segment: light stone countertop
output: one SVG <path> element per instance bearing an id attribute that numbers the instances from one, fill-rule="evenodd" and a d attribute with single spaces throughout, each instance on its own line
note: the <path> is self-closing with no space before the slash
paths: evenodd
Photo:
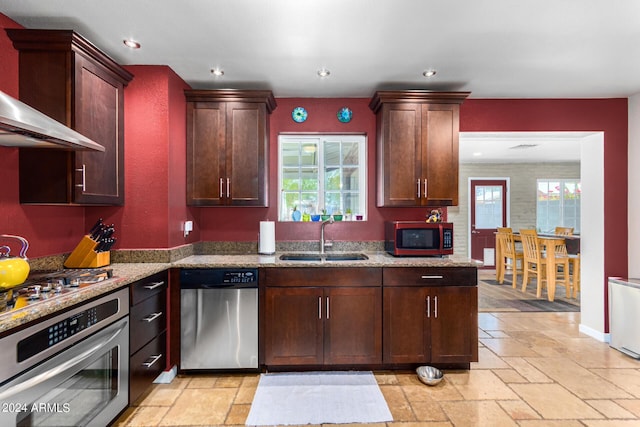
<path id="1" fill-rule="evenodd" d="M 442 257 L 394 257 L 384 252 L 364 252 L 369 259 L 365 260 L 345 261 L 329 261 L 325 260 L 319 261 L 286 261 L 279 258 L 283 253 L 278 253 L 271 255 L 248 254 L 244 255 L 192 255 L 173 263 L 171 267 L 180 268 L 204 268 L 227 267 L 246 267 L 250 268 L 269 267 L 316 267 L 320 268 L 327 267 L 478 267 L 483 265 L 477 261 L 464 257 L 450 256 Z M 307 254 L 307 252 L 286 252 L 298 254 Z M 317 251 L 309 254 L 317 254 Z M 341 252 L 331 252 L 337 254 Z"/>
<path id="2" fill-rule="evenodd" d="M 347 261 L 284 261 L 279 259 L 280 253 L 273 255 L 243 254 L 225 255 L 192 255 L 172 263 L 115 263 L 107 266 L 113 270 L 113 278 L 97 283 L 69 294 L 28 306 L 24 308 L 0 314 L 0 334 L 38 319 L 63 310 L 85 301 L 116 290 L 156 273 L 172 268 L 197 268 L 240 267 L 252 268 L 269 267 L 316 267 L 320 268 L 335 267 L 477 267 L 483 265 L 479 262 L 463 257 L 449 256 L 441 258 L 437 257 L 394 257 L 383 252 L 365 252 L 369 260 Z"/>

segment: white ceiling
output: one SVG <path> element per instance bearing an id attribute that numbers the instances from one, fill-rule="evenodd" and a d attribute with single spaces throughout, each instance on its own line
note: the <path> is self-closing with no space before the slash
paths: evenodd
<path id="1" fill-rule="evenodd" d="M 122 64 L 166 64 L 194 88 L 264 88 L 273 90 L 275 97 L 370 97 L 376 89 L 415 88 L 472 91 L 471 98 L 565 98 L 626 97 L 640 91 L 640 1 L 636 0 L 328 0 L 321 1 L 261 0 L 0 0 L 0 11 L 27 28 L 74 29 Z M 143 44 L 141 49 L 132 52 L 122 44 L 124 38 L 132 38 Z M 225 75 L 216 79 L 209 71 L 215 66 L 224 69 Z M 430 67 L 437 70 L 436 76 L 427 80 L 421 74 Z M 323 66 L 331 71 L 330 76 L 321 80 L 316 74 Z"/>
<path id="2" fill-rule="evenodd" d="M 531 163 L 546 162 L 550 163 L 563 162 L 581 162 L 581 143 L 585 137 L 590 136 L 593 132 L 460 132 L 460 149 L 459 154 L 461 163 Z"/>
<path id="3" fill-rule="evenodd" d="M 232 88 L 271 89 L 276 97 L 369 97 L 378 89 L 418 89 L 471 91 L 471 98 L 579 98 L 624 97 L 640 92 L 640 0 L 455 0 L 326 0 L 322 1 L 262 0 L 0 0 L 0 11 L 27 28 L 74 29 L 122 64 L 167 65 L 195 89 Z M 559 134 L 462 134 L 461 162 L 579 161 L 579 135 Z M 141 42 L 142 49 L 132 51 L 123 45 L 125 37 Z M 427 80 L 421 73 L 429 68 L 438 70 L 435 76 Z M 318 78 L 317 71 L 325 66 L 331 73 L 327 78 Z M 226 72 L 223 77 L 214 77 L 210 71 L 217 66 Z M 511 149 L 516 145 L 535 145 L 529 148 Z"/>

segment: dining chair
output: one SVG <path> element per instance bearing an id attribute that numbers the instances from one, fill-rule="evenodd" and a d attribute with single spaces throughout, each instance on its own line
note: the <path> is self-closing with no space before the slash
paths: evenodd
<path id="1" fill-rule="evenodd" d="M 557 268 L 555 274 L 562 273 L 562 277 L 556 279 L 558 283 L 563 283 L 567 288 L 569 285 L 568 275 L 569 268 L 568 257 L 563 257 L 555 253 L 551 254 L 543 254 L 536 230 L 534 229 L 521 229 L 520 232 L 523 248 L 524 259 L 522 292 L 526 292 L 529 276 L 531 274 L 535 275 L 537 286 L 536 296 L 540 298 L 542 294 L 542 289 L 546 284 L 546 273 L 548 256 L 555 256 L 555 260 Z M 562 267 L 561 272 L 558 267 Z"/>
<path id="2" fill-rule="evenodd" d="M 566 244 L 556 246 L 556 254 L 560 256 L 564 256 L 569 259 L 570 269 L 569 273 L 570 279 L 570 285 L 566 287 L 566 298 L 577 298 L 578 291 L 580 290 L 580 254 L 568 254 Z M 573 236 L 574 227 L 555 227 L 555 234 L 563 236 Z"/>
<path id="3" fill-rule="evenodd" d="M 556 235 L 565 236 L 572 236 L 574 231 L 574 227 L 568 227 L 558 226 L 556 227 L 555 228 L 555 233 Z"/>
<path id="4" fill-rule="evenodd" d="M 507 227 L 502 227 L 497 229 L 496 238 L 496 244 L 500 246 L 502 259 L 496 261 L 502 263 L 501 276 L 496 278 L 499 284 L 503 283 L 506 270 L 511 269 L 513 272 L 512 285 L 513 289 L 517 287 L 517 282 L 518 272 L 523 273 L 524 256 L 523 252 L 516 249 L 514 236 L 511 228 Z"/>

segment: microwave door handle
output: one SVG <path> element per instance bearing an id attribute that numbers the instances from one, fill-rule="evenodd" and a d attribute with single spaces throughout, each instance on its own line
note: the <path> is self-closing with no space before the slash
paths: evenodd
<path id="1" fill-rule="evenodd" d="M 0 393 L 0 401 L 7 401 L 10 397 L 41 384 L 43 382 L 75 367 L 101 350 L 105 347 L 119 334 L 129 325 L 125 321 L 118 329 L 104 339 L 94 345 L 90 348 L 78 355 L 58 365 L 51 369 L 26 380 Z"/>

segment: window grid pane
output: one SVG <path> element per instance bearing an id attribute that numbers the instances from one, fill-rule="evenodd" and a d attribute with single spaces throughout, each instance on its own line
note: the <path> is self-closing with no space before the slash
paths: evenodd
<path id="1" fill-rule="evenodd" d="M 581 184 L 579 180 L 572 179 L 568 180 L 562 180 L 540 179 L 537 184 L 537 231 L 543 233 L 553 233 L 556 226 L 573 227 L 575 233 L 580 233 L 580 204 Z"/>
<path id="2" fill-rule="evenodd" d="M 294 208 L 304 213 L 315 214 L 325 210 L 327 214 L 348 213 L 366 215 L 365 197 L 361 197 L 361 192 L 366 192 L 365 169 L 366 161 L 365 136 L 336 136 L 312 138 L 289 136 L 280 136 L 280 155 L 281 163 L 280 176 L 280 191 L 279 216 L 281 221 L 291 221 Z"/>

